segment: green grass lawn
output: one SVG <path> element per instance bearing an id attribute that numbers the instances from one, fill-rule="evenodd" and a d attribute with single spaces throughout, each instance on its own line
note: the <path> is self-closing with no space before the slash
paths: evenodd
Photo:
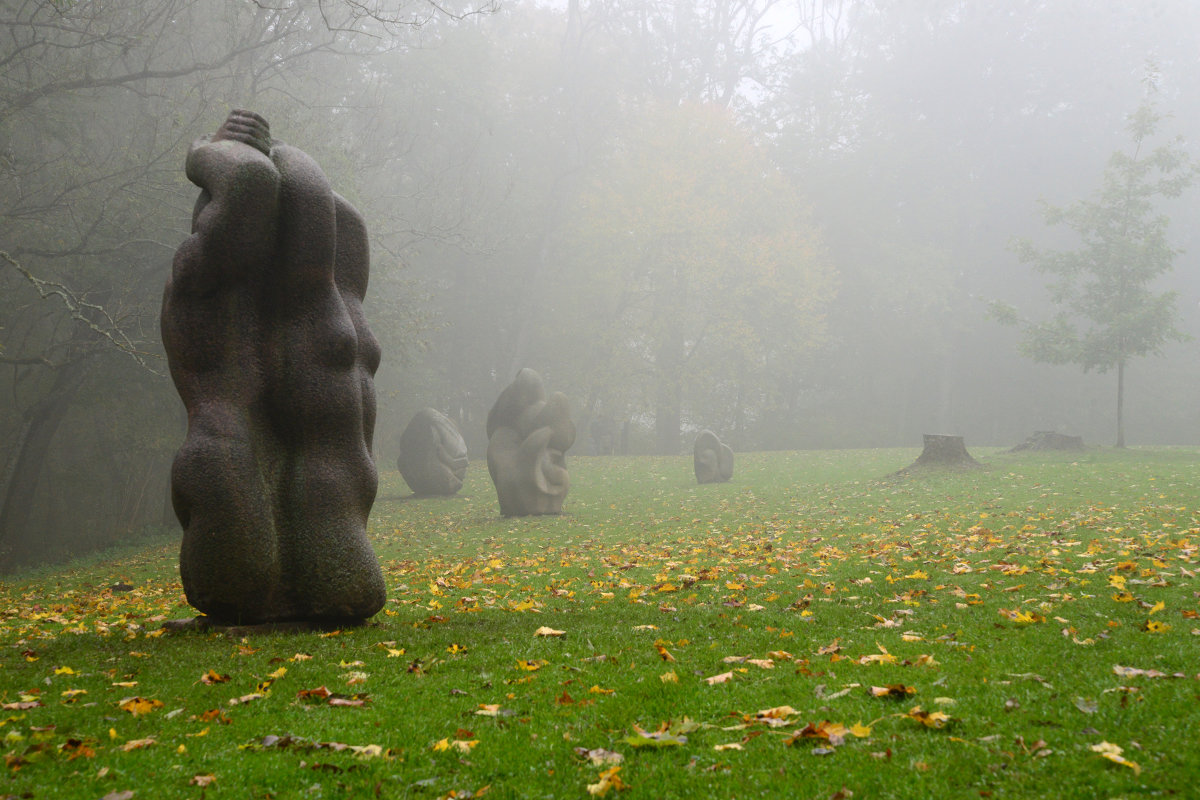
<path id="1" fill-rule="evenodd" d="M 733 482 L 697 487 L 687 458 L 571 458 L 572 488 L 562 517 L 501 519 L 484 464 L 474 461 L 460 497 L 412 501 L 397 472 L 384 473 L 371 531 L 390 589 L 386 609 L 364 627 L 324 633 L 163 633 L 159 622 L 192 614 L 182 599 L 174 544 L 13 576 L 0 587 L 0 729 L 6 761 L 0 798 L 575 797 L 998 798 L 1199 796 L 1200 788 L 1200 450 L 1093 450 L 1078 454 L 1013 454 L 972 448 L 986 470 L 885 479 L 917 457 L 916 449 L 739 454 Z"/>

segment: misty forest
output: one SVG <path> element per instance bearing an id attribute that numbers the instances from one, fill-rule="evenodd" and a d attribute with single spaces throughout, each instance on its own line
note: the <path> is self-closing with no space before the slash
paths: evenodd
<path id="1" fill-rule="evenodd" d="M 1200 366 L 1188 341 L 1200 328 L 1193 233 L 1200 193 L 1188 193 L 1200 110 L 1186 95 L 1200 79 L 1200 10 L 1184 0 L 1097 4 L 1071 0 L 980 2 L 741 0 L 406 5 L 340 2 L 29 2 L 4 3 L 0 68 L 0 542 L 6 564 L 96 547 L 170 520 L 165 477 L 184 425 L 159 344 L 157 313 L 173 250 L 186 234 L 195 192 L 180 167 L 189 141 L 213 130 L 231 107 L 253 108 L 270 120 L 276 136 L 309 152 L 368 222 L 373 264 L 365 311 L 383 346 L 375 452 L 381 465 L 393 464 L 400 430 L 416 410 L 430 405 L 453 418 L 473 455 L 483 453 L 486 409 L 522 366 L 531 366 L 570 398 L 581 435 L 573 453 L 683 454 L 699 429 L 714 429 L 735 451 L 916 446 L 923 432 L 962 434 L 970 445 L 1013 445 L 1037 429 L 1082 436 L 1089 445 L 1200 443 Z M 1112 248 L 1113 215 L 1134 216 L 1128 241 L 1148 262 L 1120 274 L 1086 274 L 1099 248 Z M 1116 430 L 1119 376 L 1123 430 Z"/>

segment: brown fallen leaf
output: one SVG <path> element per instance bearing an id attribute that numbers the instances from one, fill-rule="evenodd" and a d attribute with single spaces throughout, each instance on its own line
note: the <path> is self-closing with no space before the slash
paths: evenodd
<path id="1" fill-rule="evenodd" d="M 591 762 L 595 766 L 600 766 L 620 764 L 624 761 L 624 757 L 621 753 L 600 748 L 590 749 L 582 747 L 578 747 L 574 749 L 576 755 Z"/>
<path id="2" fill-rule="evenodd" d="M 714 685 L 723 683 L 729 681 L 733 676 L 733 672 L 731 671 L 705 678 L 704 681 L 709 685 Z"/>
<path id="3" fill-rule="evenodd" d="M 129 752 L 133 750 L 146 748 L 152 746 L 158 742 L 152 737 L 130 740 L 124 743 L 120 749 L 124 752 Z"/>

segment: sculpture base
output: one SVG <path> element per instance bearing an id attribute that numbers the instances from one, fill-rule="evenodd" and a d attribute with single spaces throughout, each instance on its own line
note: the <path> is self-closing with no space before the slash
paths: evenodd
<path id="1" fill-rule="evenodd" d="M 256 633 L 273 633 L 328 632 L 341 629 L 363 626 L 369 623 L 367 619 L 310 621 L 302 620 L 284 621 L 249 624 L 223 623 L 204 614 L 192 618 L 167 620 L 162 623 L 161 628 L 170 632 L 194 631 L 203 633 L 212 632 L 222 633 L 229 636 L 238 636 Z"/>

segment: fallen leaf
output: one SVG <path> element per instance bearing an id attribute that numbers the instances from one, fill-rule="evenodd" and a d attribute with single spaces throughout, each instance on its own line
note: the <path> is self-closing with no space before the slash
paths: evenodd
<path id="1" fill-rule="evenodd" d="M 1140 775 L 1141 769 L 1139 765 L 1135 762 L 1128 760 L 1122 755 L 1123 749 L 1117 745 L 1105 741 L 1099 743 L 1091 746 L 1091 749 L 1102 757 L 1110 761 L 1127 767 L 1133 770 L 1135 774 Z"/>
<path id="2" fill-rule="evenodd" d="M 619 791 L 628 788 L 628 785 L 623 782 L 618 774 L 621 768 L 620 766 L 614 766 L 598 775 L 599 779 L 596 783 L 587 785 L 587 790 L 590 795 L 598 797 L 603 797 L 611 790 L 615 789 Z"/>
<path id="3" fill-rule="evenodd" d="M 581 747 L 577 747 L 574 751 L 578 756 L 587 760 L 595 766 L 601 766 L 619 764 L 624 761 L 624 756 L 620 753 L 601 748 L 589 749 Z"/>
<path id="4" fill-rule="evenodd" d="M 704 681 L 709 685 L 714 685 L 723 683 L 729 681 L 733 676 L 733 672 L 730 671 L 705 678 Z"/>
<path id="5" fill-rule="evenodd" d="M 123 752 L 129 752 L 133 750 L 146 748 L 156 744 L 156 740 L 152 737 L 130 740 L 123 744 L 120 748 Z"/>
<path id="6" fill-rule="evenodd" d="M 154 711 L 160 708 L 164 705 L 161 701 L 154 699 L 136 696 L 121 700 L 118 704 L 118 708 L 126 711 L 135 716 L 140 716 Z"/>
<path id="7" fill-rule="evenodd" d="M 905 715 L 920 722 L 927 727 L 941 728 L 953 718 L 941 711 L 926 712 L 919 706 L 918 706 L 913 708 Z"/>
<path id="8" fill-rule="evenodd" d="M 562 630 L 556 630 L 547 626 L 541 626 L 535 631 L 534 636 L 537 637 L 566 637 L 566 632 Z"/>

